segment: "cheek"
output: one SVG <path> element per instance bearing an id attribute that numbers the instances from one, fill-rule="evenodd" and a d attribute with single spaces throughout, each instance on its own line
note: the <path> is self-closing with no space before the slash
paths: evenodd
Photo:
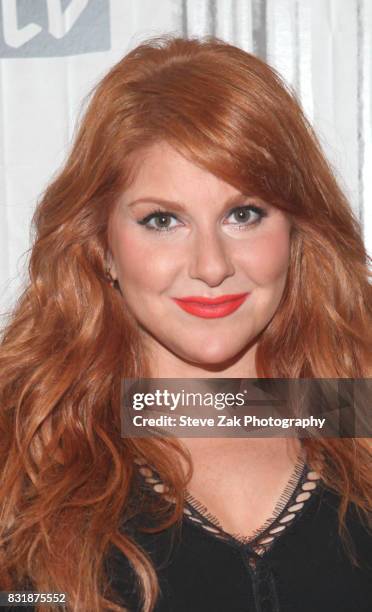
<path id="1" fill-rule="evenodd" d="M 281 231 L 271 232 L 263 236 L 257 237 L 249 246 L 249 250 L 245 252 L 245 267 L 251 278 L 259 285 L 265 285 L 282 279 L 286 274 L 288 267 L 290 251 L 290 242 L 288 230 L 283 228 Z"/>
<path id="2" fill-rule="evenodd" d="M 137 290 L 154 288 L 159 289 L 159 286 L 167 282 L 172 272 L 171 262 L 169 256 L 169 249 L 164 248 L 161 244 L 149 244 L 154 241 L 143 240 L 143 236 L 136 235 L 136 232 L 122 230 L 113 242 L 113 248 L 119 281 L 122 287 L 130 285 Z"/>

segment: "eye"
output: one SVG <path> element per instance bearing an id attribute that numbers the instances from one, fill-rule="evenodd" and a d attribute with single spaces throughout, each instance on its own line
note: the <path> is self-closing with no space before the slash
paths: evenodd
<path id="1" fill-rule="evenodd" d="M 172 226 L 169 221 L 177 219 L 175 215 L 166 211 L 156 210 L 148 215 L 137 223 L 144 226 L 148 229 L 162 232 L 167 231 L 171 231 L 177 226 Z M 154 222 L 151 225 L 152 220 Z"/>
<path id="2" fill-rule="evenodd" d="M 244 227 L 250 225 L 254 225 L 260 222 L 263 217 L 267 216 L 267 212 L 262 208 L 258 206 L 254 205 L 247 205 L 245 206 L 237 207 L 231 210 L 227 218 L 233 216 L 238 221 L 230 225 L 235 225 L 239 227 Z"/>

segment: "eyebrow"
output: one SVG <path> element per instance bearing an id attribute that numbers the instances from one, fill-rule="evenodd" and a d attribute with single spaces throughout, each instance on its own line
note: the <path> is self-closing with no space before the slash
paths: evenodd
<path id="1" fill-rule="evenodd" d="M 129 203 L 127 207 L 131 207 L 141 203 L 153 203 L 165 206 L 169 206 L 176 210 L 185 211 L 187 207 L 182 202 L 155 197 L 148 196 L 146 197 L 142 197 L 134 200 Z M 243 199 L 250 198 L 254 197 L 247 194 L 240 193 L 229 198 L 224 202 L 224 207 L 233 205 L 238 203 Z"/>

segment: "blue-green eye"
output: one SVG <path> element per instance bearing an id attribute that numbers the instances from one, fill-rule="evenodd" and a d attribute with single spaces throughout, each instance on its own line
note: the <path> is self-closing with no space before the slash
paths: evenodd
<path id="1" fill-rule="evenodd" d="M 237 221 L 236 223 L 227 224 L 243 229 L 248 226 L 255 225 L 260 222 L 263 217 L 267 216 L 265 209 L 255 205 L 246 205 L 244 206 L 236 207 L 228 212 L 227 219 L 234 214 Z M 173 231 L 177 228 L 177 223 L 172 225 L 171 220 L 179 221 L 176 215 L 168 211 L 164 211 L 157 209 L 137 222 L 144 226 L 149 230 L 159 232 L 168 232 Z"/>
<path id="2" fill-rule="evenodd" d="M 237 220 L 237 223 L 233 223 L 233 225 L 245 225 L 253 225 L 260 221 L 263 217 L 267 215 L 266 211 L 262 207 L 251 205 L 246 206 L 237 207 L 230 211 L 228 217 L 234 215 Z"/>
<path id="3" fill-rule="evenodd" d="M 170 219 L 178 219 L 175 215 L 169 212 L 158 210 L 156 210 L 137 223 L 144 225 L 148 229 L 158 231 L 170 231 L 174 229 L 170 224 Z M 154 221 L 154 224 L 150 224 L 150 221 Z"/>

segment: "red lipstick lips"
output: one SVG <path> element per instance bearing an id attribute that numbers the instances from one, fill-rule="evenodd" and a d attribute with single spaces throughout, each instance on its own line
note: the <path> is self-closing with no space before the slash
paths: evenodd
<path id="1" fill-rule="evenodd" d="M 244 294 L 225 295 L 214 298 L 207 298 L 196 296 L 189 296 L 182 298 L 172 298 L 181 308 L 192 315 L 204 318 L 217 318 L 226 316 L 238 309 L 245 300 L 249 293 L 242 293 Z"/>

